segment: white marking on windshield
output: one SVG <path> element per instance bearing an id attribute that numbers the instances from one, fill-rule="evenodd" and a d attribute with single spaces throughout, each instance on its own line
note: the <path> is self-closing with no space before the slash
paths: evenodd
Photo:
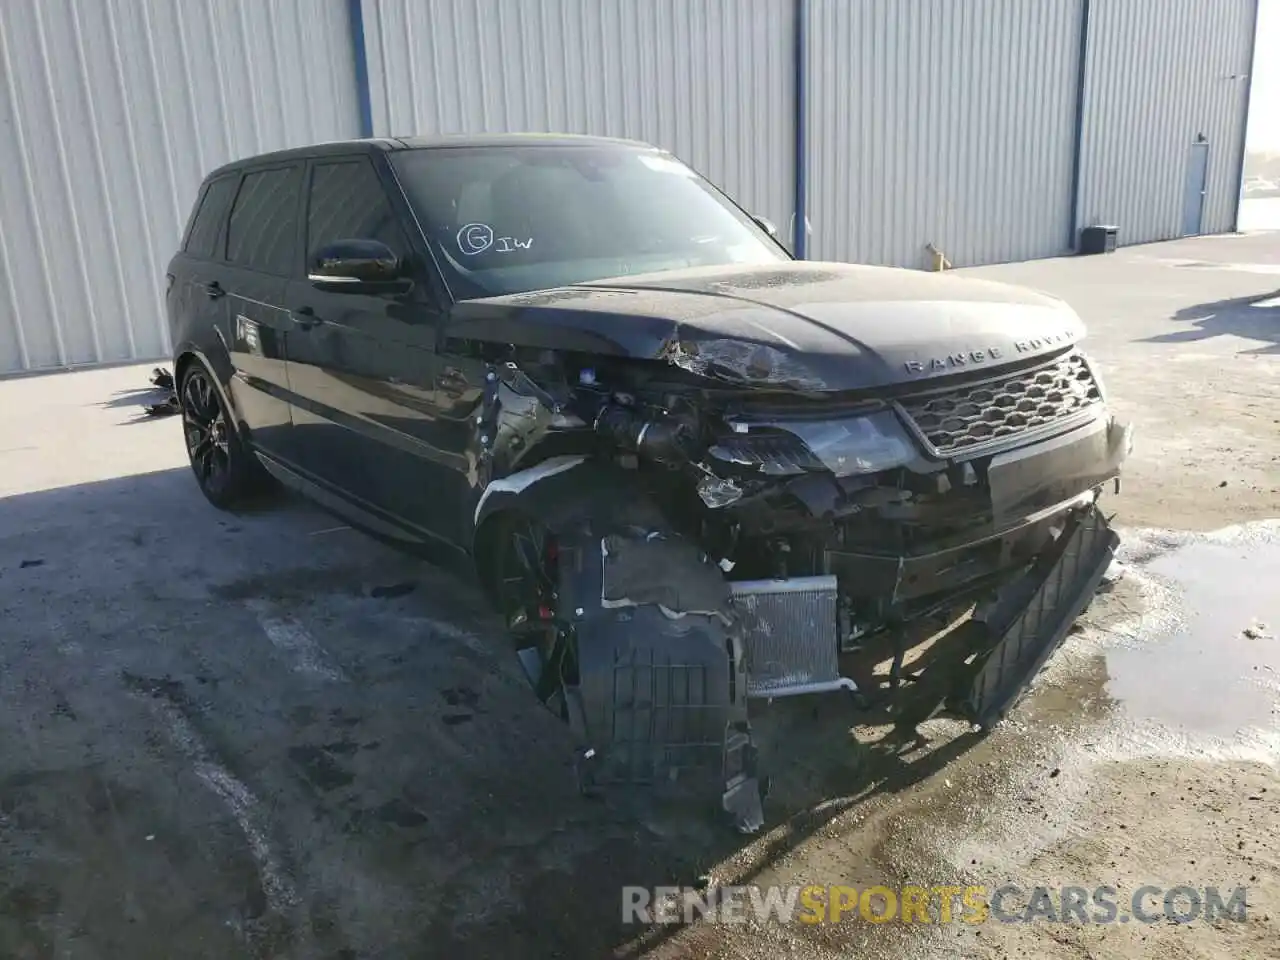
<path id="1" fill-rule="evenodd" d="M 460 228 L 456 238 L 458 247 L 461 253 L 468 256 L 473 256 L 483 252 L 491 247 L 494 242 L 494 235 L 492 227 L 483 223 L 468 223 Z"/>
<path id="2" fill-rule="evenodd" d="M 456 238 L 460 253 L 466 256 L 474 256 L 491 249 L 497 253 L 507 253 L 530 249 L 533 243 L 533 238 L 520 239 L 512 236 L 495 237 L 493 228 L 488 224 L 476 222 L 467 224 L 459 229 Z"/>
<path id="3" fill-rule="evenodd" d="M 529 238 L 523 241 L 513 237 L 503 236 L 496 239 L 495 252 L 513 252 L 518 249 L 528 249 L 532 246 L 533 238 Z"/>

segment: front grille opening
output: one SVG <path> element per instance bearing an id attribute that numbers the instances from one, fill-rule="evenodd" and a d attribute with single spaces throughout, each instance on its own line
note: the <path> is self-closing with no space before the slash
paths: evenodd
<path id="1" fill-rule="evenodd" d="M 1100 388 L 1083 355 L 1074 351 L 1047 364 L 995 379 L 907 397 L 901 401 L 903 410 L 936 452 L 945 455 L 977 448 L 1064 421 L 1103 401 Z"/>

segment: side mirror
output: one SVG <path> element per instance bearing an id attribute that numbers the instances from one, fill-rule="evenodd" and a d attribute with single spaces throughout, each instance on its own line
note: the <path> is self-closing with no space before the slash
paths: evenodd
<path id="1" fill-rule="evenodd" d="M 777 228 L 770 220 L 762 216 L 757 216 L 753 215 L 752 218 L 755 222 L 760 227 L 773 238 L 777 240 L 779 235 Z"/>
<path id="2" fill-rule="evenodd" d="M 365 285 L 394 283 L 403 279 L 403 264 L 387 245 L 379 241 L 366 239 L 342 239 L 322 246 L 313 252 L 308 263 L 308 280 L 317 287 L 339 291 L 345 289 L 354 290 Z"/>

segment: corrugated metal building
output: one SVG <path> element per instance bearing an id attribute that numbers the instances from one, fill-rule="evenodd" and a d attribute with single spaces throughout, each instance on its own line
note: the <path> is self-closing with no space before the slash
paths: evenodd
<path id="1" fill-rule="evenodd" d="M 1123 244 L 1233 229 L 1236 215 L 1257 0 L 768 0 L 143 0 L 3 0 L 0 20 L 0 373 L 164 356 L 168 346 L 161 309 L 163 272 L 204 172 L 230 159 L 292 145 L 361 135 L 532 130 L 624 135 L 666 146 L 783 229 L 803 256 L 927 268 L 936 249 L 957 265 L 1066 254 L 1084 224 L 1115 223 Z"/>

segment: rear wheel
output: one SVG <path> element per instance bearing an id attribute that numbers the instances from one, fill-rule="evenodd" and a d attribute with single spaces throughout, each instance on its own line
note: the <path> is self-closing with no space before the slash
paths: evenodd
<path id="1" fill-rule="evenodd" d="M 229 509 L 240 503 L 260 486 L 261 468 L 242 442 L 213 382 L 212 376 L 200 363 L 194 363 L 184 375 L 180 394 L 185 441 L 190 463 L 201 491 L 212 504 L 220 509 Z"/>

